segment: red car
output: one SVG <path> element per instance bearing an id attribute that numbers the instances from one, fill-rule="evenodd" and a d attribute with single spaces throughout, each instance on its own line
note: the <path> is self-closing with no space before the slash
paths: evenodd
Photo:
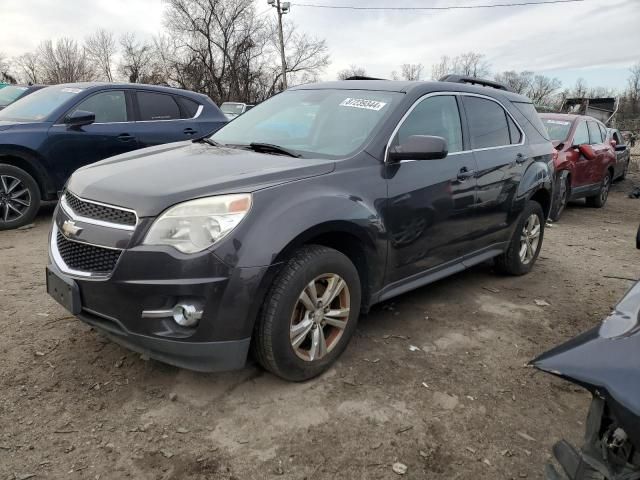
<path id="1" fill-rule="evenodd" d="M 605 205 L 612 181 L 623 173 L 616 166 L 615 144 L 607 139 L 607 129 L 600 121 L 588 116 L 546 113 L 539 116 L 546 127 L 557 153 L 554 157 L 554 163 L 556 174 L 553 203 L 550 216 L 551 220 L 557 220 L 569 201 L 586 197 L 587 205 L 600 208 Z"/>

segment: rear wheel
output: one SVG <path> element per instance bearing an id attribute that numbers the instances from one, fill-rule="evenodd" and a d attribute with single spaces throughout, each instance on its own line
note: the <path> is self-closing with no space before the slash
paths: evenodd
<path id="1" fill-rule="evenodd" d="M 25 225 L 31 222 L 35 217 L 39 208 L 41 199 L 40 192 L 37 182 L 25 171 L 12 165 L 0 164 L 0 230 L 7 230 L 17 228 Z"/>
<path id="2" fill-rule="evenodd" d="M 525 207 L 511 239 L 510 243 L 506 251 L 495 259 L 496 268 L 502 273 L 513 275 L 523 275 L 529 272 L 532 268 L 539 254 L 543 241 L 545 220 L 542 208 L 536 201 L 530 200 Z"/>
<path id="3" fill-rule="evenodd" d="M 252 349 L 257 360 L 264 368 L 285 379 L 293 381 L 302 381 L 315 377 L 328 369 L 344 350 L 355 330 L 359 314 L 361 295 L 360 281 L 357 270 L 351 261 L 343 254 L 327 247 L 313 245 L 302 248 L 295 252 L 274 281 L 259 315 L 252 344 Z"/>
<path id="4" fill-rule="evenodd" d="M 556 182 L 557 186 L 555 190 L 552 210 L 550 214 L 550 219 L 554 221 L 558 221 L 567 204 L 568 204 L 570 193 L 570 178 L 564 178 L 560 172 Z"/>
<path id="5" fill-rule="evenodd" d="M 608 198 L 609 191 L 611 184 L 611 173 L 607 172 L 604 177 L 602 181 L 599 193 L 597 195 L 591 196 L 586 198 L 586 202 L 588 206 L 596 208 L 601 208 L 605 205 Z"/>

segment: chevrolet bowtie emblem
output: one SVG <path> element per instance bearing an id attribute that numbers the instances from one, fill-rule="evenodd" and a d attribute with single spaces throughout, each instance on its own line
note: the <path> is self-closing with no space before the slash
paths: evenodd
<path id="1" fill-rule="evenodd" d="M 79 233 L 83 230 L 81 227 L 76 227 L 75 222 L 70 220 L 66 220 L 63 224 L 62 226 L 62 230 L 64 234 L 68 237 L 77 235 Z"/>

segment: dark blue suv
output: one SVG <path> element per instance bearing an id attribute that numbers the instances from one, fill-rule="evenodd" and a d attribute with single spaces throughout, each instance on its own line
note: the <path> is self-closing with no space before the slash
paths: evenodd
<path id="1" fill-rule="evenodd" d="M 0 230 L 16 228 L 31 222 L 36 214 L 42 200 L 54 200 L 69 176 L 79 167 L 136 149 L 199 137 L 214 132 L 227 122 L 226 117 L 207 96 L 174 88 L 133 84 L 78 83 L 46 87 L 9 106 L 0 112 Z"/>

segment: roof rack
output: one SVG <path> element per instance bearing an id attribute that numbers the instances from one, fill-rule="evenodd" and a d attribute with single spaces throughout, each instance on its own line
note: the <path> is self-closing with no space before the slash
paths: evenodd
<path id="1" fill-rule="evenodd" d="M 508 91 L 512 92 L 513 90 L 507 86 L 501 83 L 489 80 L 466 76 L 451 74 L 443 76 L 438 80 L 442 82 L 464 83 L 468 84 L 479 85 L 495 88 L 501 90 Z"/>
<path id="2" fill-rule="evenodd" d="M 345 80 L 349 81 L 354 80 L 385 80 L 387 79 L 378 78 L 374 77 L 362 76 L 355 75 L 357 76 L 352 76 L 345 79 Z"/>

